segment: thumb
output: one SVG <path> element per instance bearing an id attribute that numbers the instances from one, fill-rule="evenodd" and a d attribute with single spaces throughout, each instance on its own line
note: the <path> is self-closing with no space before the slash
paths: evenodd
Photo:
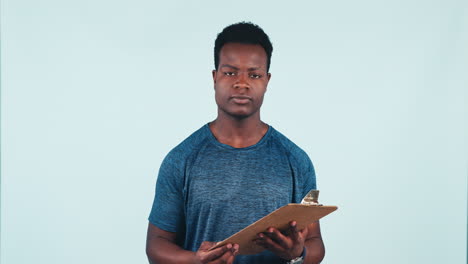
<path id="1" fill-rule="evenodd" d="M 202 242 L 202 243 L 199 248 L 199 250 L 208 250 L 212 247 L 217 244 L 216 242 L 206 241 Z"/>
<path id="2" fill-rule="evenodd" d="M 306 236 L 307 238 L 308 232 L 308 227 L 306 227 L 308 226 L 304 227 L 304 229 L 299 232 L 301 237 L 301 238 L 305 240 Z"/>

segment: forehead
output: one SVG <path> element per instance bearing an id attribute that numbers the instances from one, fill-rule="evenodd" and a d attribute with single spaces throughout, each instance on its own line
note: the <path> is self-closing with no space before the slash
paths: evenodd
<path id="1" fill-rule="evenodd" d="M 248 44 L 236 43 L 227 43 L 221 48 L 219 60 L 220 65 L 227 64 L 240 68 L 246 67 L 248 68 L 253 67 L 266 69 L 267 60 L 267 56 L 265 51 L 261 45 Z"/>

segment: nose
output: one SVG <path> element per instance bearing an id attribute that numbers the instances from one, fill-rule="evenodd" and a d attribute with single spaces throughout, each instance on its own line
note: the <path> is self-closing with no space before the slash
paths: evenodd
<path id="1" fill-rule="evenodd" d="M 248 82 L 248 77 L 246 73 L 242 73 L 240 74 L 239 74 L 237 79 L 235 83 L 234 84 L 234 88 L 237 89 L 249 89 L 250 87 L 249 83 Z"/>

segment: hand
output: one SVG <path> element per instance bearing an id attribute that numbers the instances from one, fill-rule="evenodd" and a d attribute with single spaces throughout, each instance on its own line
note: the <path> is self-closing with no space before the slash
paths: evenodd
<path id="1" fill-rule="evenodd" d="M 238 244 L 231 245 L 233 244 L 228 244 L 218 248 L 212 250 L 208 250 L 217 243 L 214 242 L 203 241 L 195 255 L 197 263 L 206 264 L 232 264 L 236 255 L 237 255 L 239 248 Z"/>
<path id="2" fill-rule="evenodd" d="M 304 249 L 304 245 L 308 231 L 307 227 L 300 231 L 297 230 L 297 225 L 296 221 L 291 221 L 290 224 L 289 229 L 286 231 L 287 235 L 282 233 L 278 230 L 272 227 L 268 228 L 266 232 L 261 233 L 257 234 L 257 238 L 253 241 L 258 245 L 259 245 L 272 252 L 281 258 L 286 260 L 290 260 L 301 256 Z"/>

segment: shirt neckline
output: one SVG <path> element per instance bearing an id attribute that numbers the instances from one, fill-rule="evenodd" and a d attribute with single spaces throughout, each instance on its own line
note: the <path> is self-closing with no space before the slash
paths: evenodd
<path id="1" fill-rule="evenodd" d="M 209 136 L 209 140 L 214 144 L 219 147 L 221 147 L 227 149 L 236 150 L 240 151 L 253 149 L 259 147 L 265 143 L 267 141 L 271 134 L 273 129 L 274 128 L 269 125 L 268 124 L 268 129 L 264 136 L 255 144 L 247 147 L 241 148 L 236 148 L 226 144 L 219 142 L 213 134 L 209 127 L 209 123 L 208 123 L 204 125 L 204 128 Z"/>

